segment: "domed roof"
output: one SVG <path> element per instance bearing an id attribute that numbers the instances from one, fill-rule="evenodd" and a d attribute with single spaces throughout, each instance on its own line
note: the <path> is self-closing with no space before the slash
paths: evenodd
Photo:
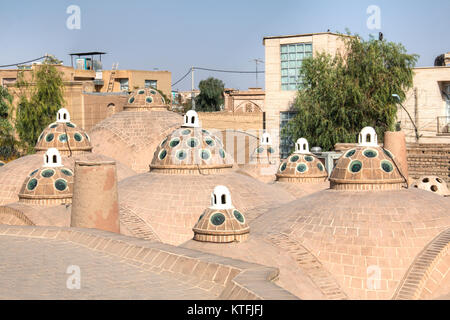
<path id="1" fill-rule="evenodd" d="M 435 193 L 444 196 L 450 196 L 450 192 L 448 188 L 447 184 L 442 178 L 435 176 L 422 176 L 410 185 L 412 186 L 410 187 L 417 188 Z"/>
<path id="2" fill-rule="evenodd" d="M 275 151 L 274 147 L 272 145 L 272 139 L 269 133 L 265 132 L 261 135 L 259 142 L 259 145 L 256 147 L 251 156 L 251 162 L 260 163 L 274 163 L 275 159 L 274 155 Z"/>
<path id="3" fill-rule="evenodd" d="M 277 181 L 286 182 L 322 182 L 327 180 L 328 174 L 323 164 L 314 154 L 310 153 L 307 140 L 303 138 L 297 140 L 295 147 L 295 152 L 287 158 L 281 162 L 276 175 Z"/>
<path id="4" fill-rule="evenodd" d="M 19 200 L 18 195 L 21 189 L 23 182 L 28 176 L 30 172 L 42 166 L 43 158 L 43 154 L 34 154 L 30 155 L 24 156 L 9 162 L 8 164 L 0 168 L 0 205 L 11 203 Z M 103 161 L 114 160 L 109 157 L 93 153 L 83 153 L 79 154 L 75 154 L 70 157 L 62 155 L 62 163 L 65 167 L 73 171 L 74 166 L 74 162 L 78 160 L 83 161 Z M 137 174 L 132 169 L 117 161 L 117 173 L 119 181 L 125 178 Z"/>
<path id="5" fill-rule="evenodd" d="M 366 127 L 360 133 L 358 146 L 346 151 L 339 159 L 330 177 L 331 188 L 335 189 L 358 190 L 378 190 L 401 189 L 406 180 L 401 174 L 397 166 L 394 155 L 388 150 L 378 146 L 375 132 L 371 127 Z"/>
<path id="6" fill-rule="evenodd" d="M 18 195 L 21 202 L 47 205 L 65 203 L 71 203 L 73 191 L 73 172 L 62 165 L 60 155 L 57 149 L 50 148 L 43 157 L 44 159 L 44 163 L 42 167 L 34 170 L 27 176 Z"/>
<path id="7" fill-rule="evenodd" d="M 210 173 L 219 171 L 226 168 L 232 168 L 234 161 L 232 157 L 226 152 L 220 139 L 206 130 L 197 127 L 198 123 L 198 114 L 194 111 L 191 112 L 182 127 L 174 131 L 163 139 L 157 148 L 150 166 L 150 170 L 155 170 L 174 173 L 197 173 L 206 171 Z"/>
<path id="8" fill-rule="evenodd" d="M 127 102 L 124 106 L 124 111 L 146 111 L 159 109 L 160 110 L 167 110 L 167 106 L 164 99 L 160 93 L 156 90 L 152 88 L 143 88 L 134 91 L 130 94 Z"/>
<path id="9" fill-rule="evenodd" d="M 211 196 L 211 206 L 204 211 L 195 225 L 193 229 L 194 233 L 194 240 L 206 242 L 215 242 L 219 243 L 232 242 L 239 242 L 244 241 L 247 239 L 250 229 L 243 214 L 234 207 L 231 202 L 231 196 L 229 190 L 224 186 L 216 186 Z"/>
<path id="10" fill-rule="evenodd" d="M 182 123 L 182 116 L 174 112 L 165 110 L 161 111 L 152 111 L 147 112 L 125 111 L 117 113 L 103 120 L 93 127 L 89 132 L 93 147 L 93 152 L 98 153 L 114 158 L 139 173 L 147 172 L 155 150 L 162 139 Z"/>
<path id="11" fill-rule="evenodd" d="M 360 192 L 330 189 L 316 193 L 281 206 L 262 215 L 250 223 L 253 235 L 260 235 L 267 239 L 282 235 L 286 237 L 292 251 L 296 251 L 296 244 L 309 250 L 334 277 L 351 299 L 390 299 L 396 290 L 405 273 L 425 246 L 440 233 L 450 227 L 449 199 L 416 189 Z M 377 269 L 377 282 L 373 285 L 373 269 Z"/>
<path id="12" fill-rule="evenodd" d="M 50 148 L 57 148 L 61 154 L 74 154 L 78 153 L 91 152 L 92 148 L 90 138 L 86 132 L 70 121 L 70 116 L 67 110 L 63 108 L 58 111 L 57 116 L 57 121 L 47 126 L 40 135 L 36 144 L 35 149 L 38 152 L 44 152 Z"/>
<path id="13" fill-rule="evenodd" d="M 229 169 L 215 174 L 207 174 L 203 172 L 195 174 L 169 174 L 153 171 L 128 178 L 120 182 L 118 188 L 121 223 L 129 223 L 133 225 L 134 235 L 140 237 L 144 229 L 148 231 L 147 236 L 151 239 L 171 244 L 178 245 L 193 238 L 194 235 L 192 229 L 205 209 L 210 203 L 211 190 L 219 183 L 227 186 L 233 196 L 233 204 L 245 213 L 246 220 L 250 221 L 266 210 L 295 199 L 285 191 Z"/>

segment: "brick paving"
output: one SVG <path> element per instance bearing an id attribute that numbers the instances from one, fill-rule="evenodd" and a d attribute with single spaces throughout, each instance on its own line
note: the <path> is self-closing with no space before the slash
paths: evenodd
<path id="1" fill-rule="evenodd" d="M 46 239 L 38 239 L 10 236 L 0 236 L 0 299 L 210 299 L 217 298 L 213 294 L 192 285 L 187 284 L 173 277 L 148 271 L 128 263 L 123 259 L 85 248 L 69 242 Z M 72 275 L 65 273 L 69 265 L 76 265 L 80 267 L 81 285 L 80 289 L 68 289 L 66 285 L 67 279 Z"/>

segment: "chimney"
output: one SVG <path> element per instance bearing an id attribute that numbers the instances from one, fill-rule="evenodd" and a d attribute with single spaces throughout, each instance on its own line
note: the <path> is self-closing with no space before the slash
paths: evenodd
<path id="1" fill-rule="evenodd" d="M 71 216 L 71 227 L 92 228 L 113 232 L 120 233 L 120 229 L 117 186 L 117 180 L 116 163 L 112 161 L 95 162 L 75 161 L 73 198 Z"/>
<path id="2" fill-rule="evenodd" d="M 444 57 L 444 65 L 446 66 L 450 66 L 450 52 L 449 52 L 445 54 Z"/>
<path id="3" fill-rule="evenodd" d="M 408 168 L 407 157 L 406 140 L 404 131 L 385 131 L 384 136 L 384 143 L 383 147 L 391 152 L 394 156 L 395 161 L 399 167 L 402 174 L 409 184 Z"/>

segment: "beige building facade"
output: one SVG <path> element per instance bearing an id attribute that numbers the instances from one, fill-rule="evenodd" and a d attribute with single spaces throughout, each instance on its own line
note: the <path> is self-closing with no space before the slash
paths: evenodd
<path id="1" fill-rule="evenodd" d="M 171 97 L 171 72 L 167 71 L 120 70 L 104 70 L 100 72 L 92 70 L 88 70 L 76 69 L 70 66 L 56 65 L 57 70 L 61 72 L 65 87 L 64 93 L 65 107 L 70 113 L 73 121 L 86 130 L 90 130 L 93 126 L 107 117 L 115 113 L 122 111 L 123 107 L 127 100 L 128 92 L 141 88 L 149 87 L 153 87 L 161 91 L 170 99 Z M 13 95 L 15 106 L 18 99 L 18 90 L 15 86 L 20 69 L 5 69 L 0 71 L 0 85 L 6 86 Z M 31 82 L 31 71 L 39 66 L 39 64 L 33 64 L 29 69 L 25 69 L 25 79 Z M 108 93 L 108 88 L 110 79 L 112 83 L 112 85 Z M 110 75 L 114 72 L 113 76 Z"/>
<path id="2" fill-rule="evenodd" d="M 302 81 L 298 77 L 298 72 L 302 59 L 323 52 L 334 55 L 338 52 L 342 53 L 346 46 L 338 33 L 321 33 L 268 37 L 263 38 L 265 49 L 265 107 L 267 128 L 279 135 L 280 129 L 296 114 L 290 110 L 296 96 L 297 84 Z M 419 138 L 417 141 L 414 126 L 406 113 L 399 105 L 397 118 L 406 134 L 407 142 L 434 143 L 450 143 L 450 52 L 444 56 L 444 66 L 438 66 L 418 68 L 414 68 L 413 87 L 407 94 L 407 99 L 403 104 L 410 114 L 418 129 Z M 282 140 L 275 136 L 273 141 L 280 141 L 280 157 L 286 157 L 291 146 L 288 141 Z"/>
<path id="3" fill-rule="evenodd" d="M 329 32 L 324 33 L 318 33 L 295 35 L 268 37 L 263 38 L 263 44 L 265 47 L 265 98 L 266 128 L 274 134 L 273 141 L 278 141 L 280 140 L 279 131 L 282 126 L 295 114 L 290 111 L 296 96 L 298 79 L 298 71 L 301 66 L 302 60 L 322 52 L 334 54 L 335 53 L 344 50 L 344 43 L 340 35 Z M 280 155 L 285 158 L 288 155 L 290 147 L 287 141 L 281 141 L 280 144 Z"/>

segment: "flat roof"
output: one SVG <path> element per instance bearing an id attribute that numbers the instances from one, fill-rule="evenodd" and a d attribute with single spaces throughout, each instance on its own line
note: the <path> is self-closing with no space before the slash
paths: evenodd
<path id="1" fill-rule="evenodd" d="M 327 34 L 339 36 L 347 36 L 349 35 L 330 32 L 319 32 L 317 33 L 313 33 L 299 34 L 289 35 L 275 36 L 271 36 L 263 37 L 263 46 L 266 39 L 276 39 L 285 38 L 300 37 L 305 36 L 322 35 Z"/>
<path id="2" fill-rule="evenodd" d="M 93 51 L 95 52 L 89 52 L 73 53 L 69 53 L 69 55 L 73 56 L 77 55 L 75 56 L 82 56 L 95 55 L 99 55 L 106 54 L 106 52 L 97 52 Z"/>

